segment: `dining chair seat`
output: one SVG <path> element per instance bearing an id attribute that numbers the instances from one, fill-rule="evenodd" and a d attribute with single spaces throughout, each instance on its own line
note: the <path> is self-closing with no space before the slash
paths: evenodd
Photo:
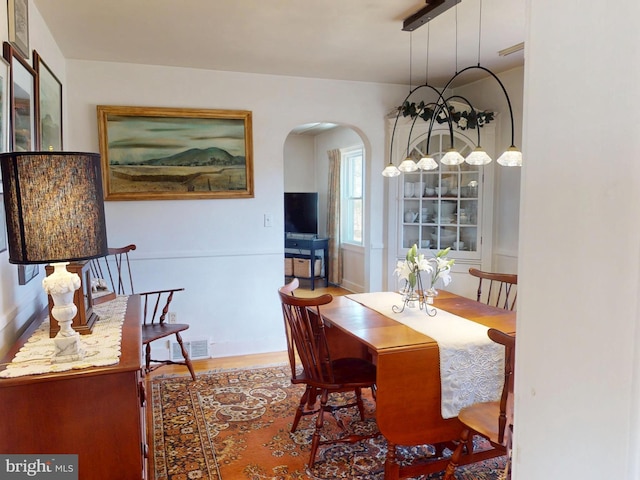
<path id="1" fill-rule="evenodd" d="M 362 389 L 368 387 L 376 383 L 376 367 L 371 362 L 358 358 L 340 358 L 342 359 L 333 360 L 332 364 L 335 386 L 334 388 L 342 388 L 348 384 L 349 388 L 354 388 L 359 385 Z"/>
<path id="2" fill-rule="evenodd" d="M 142 330 L 142 343 L 146 344 L 165 337 L 187 330 L 190 326 L 187 324 L 168 324 L 160 324 L 150 325 Z"/>
<path id="3" fill-rule="evenodd" d="M 461 422 L 480 435 L 492 442 L 499 443 L 499 425 L 496 420 L 500 414 L 500 402 L 485 402 L 475 404 L 473 409 L 464 409 L 459 413 L 458 418 Z"/>

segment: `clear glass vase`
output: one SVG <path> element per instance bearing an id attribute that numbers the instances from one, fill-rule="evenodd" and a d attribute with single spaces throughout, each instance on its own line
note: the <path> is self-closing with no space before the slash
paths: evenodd
<path id="1" fill-rule="evenodd" d="M 418 294 L 415 289 L 415 286 L 410 286 L 412 285 L 406 284 L 404 291 L 404 301 L 407 306 L 411 308 L 415 307 L 420 298 Z"/>
<path id="2" fill-rule="evenodd" d="M 438 294 L 438 292 L 432 285 L 432 287 L 425 291 L 425 300 L 428 305 L 433 305 L 435 298 Z"/>

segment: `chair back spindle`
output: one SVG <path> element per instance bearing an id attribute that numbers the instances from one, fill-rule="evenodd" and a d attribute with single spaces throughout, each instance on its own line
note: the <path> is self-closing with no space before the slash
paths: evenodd
<path id="1" fill-rule="evenodd" d="M 108 256 L 92 259 L 90 267 L 93 278 L 104 280 L 107 284 L 108 289 L 118 295 L 130 295 L 135 293 L 133 281 L 133 277 L 129 257 L 129 252 L 136 249 L 136 245 L 130 244 L 125 247 L 113 248 L 108 248 Z"/>
<path id="2" fill-rule="evenodd" d="M 501 273 L 487 272 L 474 268 L 469 268 L 469 273 L 474 277 L 478 278 L 477 301 L 508 310 L 514 310 L 516 305 L 517 295 L 517 275 Z M 487 282 L 489 288 L 484 288 Z"/>
<path id="3" fill-rule="evenodd" d="M 334 382 L 331 359 L 319 307 L 331 302 L 333 298 L 330 294 L 325 294 L 315 298 L 303 298 L 291 296 L 281 291 L 280 294 L 286 329 L 291 336 L 291 342 L 310 381 L 317 384 L 330 384 Z"/>

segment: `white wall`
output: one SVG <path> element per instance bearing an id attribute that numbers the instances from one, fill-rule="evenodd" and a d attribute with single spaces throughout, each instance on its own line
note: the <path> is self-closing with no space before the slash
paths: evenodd
<path id="1" fill-rule="evenodd" d="M 284 168 L 284 192 L 312 192 L 317 191 L 315 171 L 315 144 L 314 137 L 309 135 L 303 135 L 289 134 L 286 139 L 283 150 Z"/>
<path id="2" fill-rule="evenodd" d="M 520 232 L 515 421 L 515 479 L 531 480 L 568 478 L 586 480 L 620 479 L 635 480 L 640 479 L 640 387 L 640 314 L 638 306 L 640 267 L 640 129 L 640 65 L 638 56 L 640 3 L 564 2 L 537 0 L 528 2 L 528 34 L 526 41 L 524 138 Z"/>
<path id="3" fill-rule="evenodd" d="M 355 82 L 344 82 L 150 66 L 69 60 L 68 64 L 69 118 L 68 147 L 72 149 L 98 151 L 96 108 L 97 104 L 234 109 L 247 109 L 253 112 L 255 195 L 254 199 L 106 202 L 108 236 L 110 245 L 138 244 L 136 269 L 141 279 L 138 289 L 163 285 L 185 287 L 187 291 L 175 299 L 178 320 L 192 324 L 188 334 L 194 337 L 209 336 L 213 341 L 213 355 L 218 356 L 284 350 L 281 313 L 276 293 L 283 280 L 283 151 L 285 140 L 293 127 L 320 119 L 348 125 L 357 125 L 368 152 L 369 170 L 376 172 L 369 181 L 372 194 L 368 208 L 373 243 L 382 244 L 383 200 L 383 177 L 378 173 L 384 168 L 384 114 L 403 99 L 404 88 Z M 366 271 L 366 287 L 381 288 L 381 276 L 377 269 Z M 273 228 L 262 227 L 264 213 L 274 214 Z M 373 251 L 374 262 L 380 263 L 381 249 Z"/>

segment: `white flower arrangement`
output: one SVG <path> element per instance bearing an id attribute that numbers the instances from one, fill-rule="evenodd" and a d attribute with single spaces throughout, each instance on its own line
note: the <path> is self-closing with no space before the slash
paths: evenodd
<path id="1" fill-rule="evenodd" d="M 401 280 L 405 280 L 407 286 L 412 290 L 416 287 L 421 271 L 430 277 L 428 285 L 430 289 L 434 288 L 437 281 L 441 280 L 444 286 L 450 285 L 452 279 L 450 274 L 451 268 L 456 260 L 446 258 L 451 247 L 438 251 L 434 257 L 427 259 L 424 254 L 418 252 L 417 246 L 415 243 L 408 251 L 404 261 L 398 261 L 396 268 L 394 272 Z"/>
<path id="2" fill-rule="evenodd" d="M 432 260 L 434 266 L 431 275 L 431 284 L 430 288 L 434 288 L 437 281 L 440 279 L 445 287 L 450 284 L 452 280 L 451 273 L 451 269 L 455 262 L 455 259 L 448 259 L 447 256 L 450 250 L 450 247 L 439 251 Z"/>

